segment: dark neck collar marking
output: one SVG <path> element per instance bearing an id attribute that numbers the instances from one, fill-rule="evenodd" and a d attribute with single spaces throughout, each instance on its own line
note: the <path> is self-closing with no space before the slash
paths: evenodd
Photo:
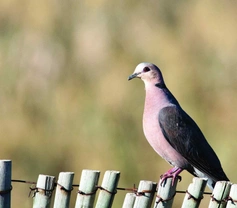
<path id="1" fill-rule="evenodd" d="M 167 88 L 165 87 L 167 86 L 163 83 L 159 83 L 155 84 L 155 86 L 161 89 Z"/>

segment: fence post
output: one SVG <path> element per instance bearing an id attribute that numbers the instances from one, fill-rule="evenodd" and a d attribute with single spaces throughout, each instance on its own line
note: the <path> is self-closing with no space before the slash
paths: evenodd
<path id="1" fill-rule="evenodd" d="M 98 182 L 100 174 L 100 171 L 94 170 L 83 170 L 82 173 L 79 185 L 75 208 L 81 208 L 83 207 L 92 208 L 93 206 L 96 194 Z"/>
<path id="2" fill-rule="evenodd" d="M 73 188 L 72 187 L 73 180 L 74 176 L 74 173 L 72 172 L 61 172 L 58 179 L 56 191 L 55 195 L 54 204 L 53 208 L 68 208 L 69 206 L 71 192 Z"/>
<path id="3" fill-rule="evenodd" d="M 229 196 L 229 200 L 228 200 L 226 208 L 236 208 L 237 206 L 237 184 L 233 184 L 231 187 L 230 193 Z"/>
<path id="4" fill-rule="evenodd" d="M 227 201 L 231 186 L 231 183 L 227 181 L 218 181 L 215 186 L 211 197 L 210 203 L 208 208 L 225 208 L 227 203 Z"/>
<path id="5" fill-rule="evenodd" d="M 150 181 L 146 181 L 142 180 L 139 184 L 136 198 L 134 206 L 134 208 L 150 208 L 153 200 L 157 185 L 158 184 Z"/>
<path id="6" fill-rule="evenodd" d="M 54 176 L 42 175 L 40 174 L 38 178 L 35 190 L 35 195 L 33 201 L 33 208 L 49 208 L 50 206 L 51 198 L 54 188 L 55 178 Z"/>
<path id="7" fill-rule="evenodd" d="M 133 208 L 135 202 L 136 196 L 134 193 L 127 193 L 125 197 L 124 202 L 122 208 Z"/>
<path id="8" fill-rule="evenodd" d="M 117 191 L 117 185 L 119 180 L 120 174 L 120 172 L 118 171 L 106 171 L 103 179 L 101 187 L 102 189 L 99 194 L 97 202 L 95 207 L 98 208 L 108 208 L 112 207 L 113 200 L 115 195 Z"/>
<path id="9" fill-rule="evenodd" d="M 11 174 L 12 164 L 11 160 L 0 160 L 0 208 L 10 208 L 11 206 L 11 188 L 12 190 L 11 183 Z"/>
<path id="10" fill-rule="evenodd" d="M 154 206 L 154 208 L 168 208 L 172 207 L 173 202 L 176 191 L 176 187 L 179 179 L 177 176 L 175 179 L 171 178 L 167 178 L 164 182 L 163 181 L 161 185 L 161 179 L 157 188 L 158 189 L 156 199 Z M 174 180 L 174 184 L 172 186 L 172 180 Z"/>
<path id="11" fill-rule="evenodd" d="M 189 207 L 194 208 L 198 208 L 201 201 L 203 197 L 204 190 L 206 186 L 207 180 L 206 178 L 199 178 L 195 177 L 194 179 L 193 177 L 193 184 L 192 182 L 189 186 L 183 202 L 182 207 L 183 208 Z"/>

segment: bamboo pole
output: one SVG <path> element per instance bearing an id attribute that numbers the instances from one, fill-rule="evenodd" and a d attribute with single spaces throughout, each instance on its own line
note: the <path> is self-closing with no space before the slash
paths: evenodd
<path id="1" fill-rule="evenodd" d="M 96 193 L 100 172 L 96 170 L 83 170 L 82 173 L 79 185 L 77 198 L 75 208 L 92 208 L 95 200 Z"/>
<path id="2" fill-rule="evenodd" d="M 120 175 L 120 172 L 116 171 L 106 171 L 101 185 L 102 189 L 100 191 L 97 202 L 95 207 L 98 208 L 108 208 L 112 207 L 113 200 L 117 190 L 116 190 Z"/>
<path id="3" fill-rule="evenodd" d="M 233 184 L 231 187 L 231 188 L 230 192 L 229 197 L 226 208 L 237 208 L 237 184 Z"/>
<path id="4" fill-rule="evenodd" d="M 0 208 L 10 208 L 11 206 L 11 176 L 12 164 L 11 160 L 0 160 Z"/>
<path id="5" fill-rule="evenodd" d="M 61 172 L 59 175 L 55 196 L 54 204 L 53 208 L 68 208 L 69 206 L 70 198 L 72 189 L 72 185 L 74 176 L 74 173 L 72 172 Z"/>
<path id="6" fill-rule="evenodd" d="M 203 197 L 204 190 L 206 186 L 207 182 L 207 179 L 205 178 L 199 178 L 195 177 L 194 179 L 193 177 L 193 184 L 192 182 L 189 186 L 182 205 L 182 208 L 198 208 Z"/>
<path id="7" fill-rule="evenodd" d="M 33 203 L 33 208 L 48 208 L 50 207 L 51 199 L 52 194 L 54 189 L 55 177 L 53 176 L 44 175 L 40 174 L 37 181 L 34 198 Z"/>
<path id="8" fill-rule="evenodd" d="M 211 198 L 208 208 L 225 208 L 227 203 L 227 201 L 231 186 L 231 183 L 227 181 L 218 181 L 215 186 Z"/>
<path id="9" fill-rule="evenodd" d="M 136 198 L 134 206 L 134 208 L 150 208 L 153 200 L 157 185 L 158 184 L 150 181 L 141 180 L 139 184 Z"/>
<path id="10" fill-rule="evenodd" d="M 136 196 L 134 193 L 127 193 L 125 197 L 125 198 L 122 208 L 133 208 L 135 202 Z"/>
<path id="11" fill-rule="evenodd" d="M 154 206 L 154 208 L 168 208 L 172 207 L 173 202 L 176 191 L 176 187 L 179 179 L 177 176 L 175 179 L 171 178 L 167 178 L 161 185 L 161 179 L 157 188 L 158 189 L 156 199 Z M 174 180 L 174 182 L 172 185 L 172 180 Z"/>

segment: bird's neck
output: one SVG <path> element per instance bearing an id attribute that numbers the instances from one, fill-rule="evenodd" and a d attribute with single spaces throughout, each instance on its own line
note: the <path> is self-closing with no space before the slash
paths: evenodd
<path id="1" fill-rule="evenodd" d="M 168 89 L 164 83 L 155 83 L 157 84 L 151 83 L 145 83 L 146 96 L 145 103 L 145 110 L 153 109 L 156 108 L 156 110 L 162 109 L 163 107 L 174 104 L 179 106 L 178 102 Z"/>
<path id="2" fill-rule="evenodd" d="M 155 86 L 161 89 L 165 89 L 166 87 L 165 83 L 156 83 Z"/>
<path id="3" fill-rule="evenodd" d="M 146 85 L 145 86 L 146 95 L 145 104 L 145 109 L 143 110 L 148 111 L 155 109 L 158 110 L 164 107 L 167 102 L 166 96 L 165 95 L 163 89 L 160 88 L 155 86 L 154 84 L 148 84 Z"/>

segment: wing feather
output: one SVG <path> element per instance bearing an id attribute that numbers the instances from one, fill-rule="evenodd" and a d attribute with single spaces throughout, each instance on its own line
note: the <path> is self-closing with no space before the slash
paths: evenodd
<path id="1" fill-rule="evenodd" d="M 169 106 L 162 109 L 159 114 L 159 123 L 162 130 L 164 136 L 173 148 L 178 152 L 193 166 L 203 172 L 216 181 L 221 180 L 228 180 L 222 168 L 219 160 L 217 156 L 211 147 L 208 143 L 200 129 L 193 119 L 178 106 Z"/>

